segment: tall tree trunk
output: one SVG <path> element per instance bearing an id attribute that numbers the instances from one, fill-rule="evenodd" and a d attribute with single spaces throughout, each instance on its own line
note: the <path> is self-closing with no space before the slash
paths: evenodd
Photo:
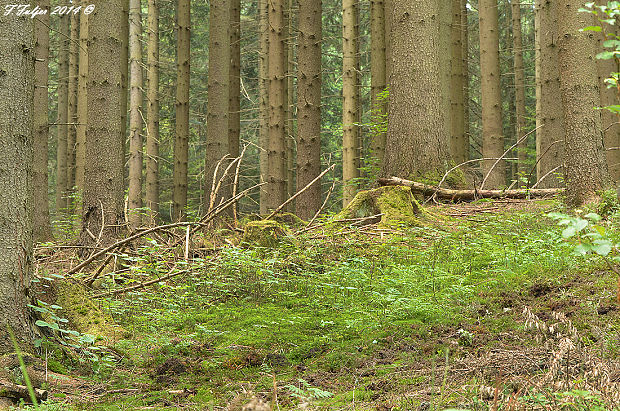
<path id="1" fill-rule="evenodd" d="M 342 88 L 343 92 L 342 114 L 343 118 L 343 152 L 342 156 L 343 166 L 343 205 L 346 206 L 354 197 L 356 193 L 356 184 L 354 180 L 359 177 L 359 129 L 358 125 L 359 119 L 359 93 L 358 89 L 359 83 L 358 75 L 359 71 L 359 0 L 343 0 L 343 84 Z"/>
<path id="2" fill-rule="evenodd" d="M 33 19 L 26 15 L 18 17 L 13 14 L 7 15 L 0 13 L 0 85 L 0 163 L 3 169 L 0 175 L 0 189 L 3 193 L 0 203 L 0 248 L 2 255 L 0 262 L 0 354 L 15 352 L 8 331 L 9 326 L 22 348 L 30 347 L 32 343 L 31 321 L 27 306 L 34 300 L 30 287 L 31 283 L 33 255 L 32 193 L 33 133 L 34 61 L 35 55 L 33 40 Z M 4 9 L 11 1 L 0 0 L 0 11 Z"/>
<path id="3" fill-rule="evenodd" d="M 555 8 L 555 0 L 537 0 L 535 5 L 536 57 L 536 127 L 537 174 L 539 179 L 556 169 L 558 170 L 549 175 L 538 185 L 542 188 L 550 188 L 563 186 L 563 181 L 558 177 L 562 172 L 565 128 L 564 127 L 564 115 L 562 106 L 557 102 L 561 101 L 558 62 L 558 19 Z"/>
<path id="4" fill-rule="evenodd" d="M 240 70 L 241 64 L 241 37 L 241 23 L 240 25 L 241 9 L 240 0 L 230 0 L 230 50 L 229 95 L 229 123 L 228 130 L 229 136 L 228 141 L 229 153 L 231 157 L 235 158 L 239 156 L 240 122 L 240 100 L 241 74 Z"/>
<path id="5" fill-rule="evenodd" d="M 141 111 L 143 102 L 143 93 L 142 52 L 141 37 L 142 33 L 141 0 L 130 0 L 129 19 L 129 42 L 131 87 L 130 96 L 130 144 L 129 157 L 128 220 L 133 229 L 141 223 L 141 213 L 138 209 L 142 208 L 142 183 L 143 161 L 143 124 Z"/>
<path id="6" fill-rule="evenodd" d="M 48 115 L 48 75 L 49 53 L 49 15 L 45 14 L 36 19 L 34 25 L 35 47 L 35 78 L 34 101 L 34 153 L 33 174 L 34 202 L 36 206 L 36 211 L 33 216 L 34 220 L 34 239 L 38 242 L 44 242 L 52 239 L 52 232 L 50 223 L 48 189 L 48 136 L 49 132 Z M 45 9 L 49 8 L 49 0 L 45 0 L 40 3 L 41 7 Z"/>
<path id="7" fill-rule="evenodd" d="M 499 158 L 504 153 L 504 144 L 502 118 L 502 107 L 500 77 L 499 50 L 499 34 L 497 0 L 479 0 L 480 55 L 481 85 L 482 103 L 483 153 L 484 158 Z M 486 187 L 498 188 L 504 185 L 506 181 L 506 161 L 500 161 L 493 169 L 486 183 Z M 484 161 L 483 170 L 485 176 L 495 164 L 495 160 Z"/>
<path id="8" fill-rule="evenodd" d="M 371 119 L 373 124 L 381 124 L 384 120 L 387 110 L 387 106 L 384 99 L 380 98 L 380 94 L 387 88 L 386 69 L 387 64 L 386 57 L 386 13 L 384 0 L 371 0 L 371 33 L 370 37 L 371 43 L 371 95 L 372 115 Z M 381 167 L 385 151 L 386 133 L 382 131 L 373 131 L 370 146 L 372 155 L 376 160 L 376 166 Z"/>
<path id="9" fill-rule="evenodd" d="M 76 186 L 79 193 L 82 194 L 85 186 L 84 178 L 85 158 L 86 140 L 87 118 L 87 89 L 88 67 L 88 15 L 82 14 L 79 19 L 80 23 L 79 38 L 79 56 L 77 100 L 78 100 L 77 107 L 76 149 Z M 81 4 L 84 8 L 89 4 L 89 0 L 83 0 Z"/>
<path id="10" fill-rule="evenodd" d="M 446 166 L 449 161 L 450 131 L 444 118 L 451 113 L 443 111 L 443 104 L 439 65 L 440 61 L 438 48 L 439 36 L 439 6 L 437 0 L 394 0 L 392 35 L 392 48 L 393 58 L 390 91 L 390 104 L 388 132 L 385 159 L 382 171 L 383 176 L 397 176 L 415 181 L 419 177 L 434 177 L 443 175 Z"/>
<path id="11" fill-rule="evenodd" d="M 464 129 L 464 140 L 465 147 L 464 154 L 466 160 L 469 160 L 470 143 L 469 140 L 470 135 L 469 130 L 470 126 L 469 113 L 469 44 L 468 17 L 467 0 L 461 0 L 461 18 L 462 50 L 463 66 L 462 64 L 463 72 L 463 93 Z"/>
<path id="12" fill-rule="evenodd" d="M 286 107 L 287 101 L 285 93 L 286 83 L 286 70 L 285 49 L 286 45 L 285 32 L 285 21 L 284 14 L 285 0 L 271 0 L 268 4 L 269 30 L 269 65 L 268 70 L 269 76 L 269 134 L 268 157 L 267 202 L 267 209 L 272 210 L 276 208 L 285 201 L 286 193 L 286 170 L 285 166 L 286 150 Z"/>
<path id="13" fill-rule="evenodd" d="M 69 51 L 69 67 L 68 90 L 68 112 L 67 116 L 69 121 L 67 140 L 67 182 L 68 192 L 72 194 L 76 183 L 76 147 L 77 125 L 78 84 L 79 56 L 79 14 L 73 14 L 71 17 L 71 41 Z M 75 205 L 73 196 L 71 197 L 69 205 L 73 211 Z"/>
<path id="14" fill-rule="evenodd" d="M 259 49 L 258 68 L 259 78 L 258 82 L 259 90 L 259 147 L 260 169 L 260 182 L 266 182 L 268 177 L 268 159 L 269 137 L 269 125 L 268 121 L 269 117 L 268 71 L 269 63 L 268 55 L 269 49 L 268 0 L 259 0 L 258 16 L 259 26 Z M 260 187 L 260 214 L 265 215 L 268 213 L 267 190 L 265 186 Z"/>
<path id="15" fill-rule="evenodd" d="M 121 155 L 123 186 L 125 186 L 125 168 L 127 144 L 127 128 L 128 106 L 128 94 L 129 58 L 129 0 L 122 0 L 122 13 L 121 39 L 122 43 L 121 54 L 121 133 L 120 137 L 123 148 Z"/>
<path id="16" fill-rule="evenodd" d="M 190 76 L 190 0 L 177 0 L 177 76 L 176 99 L 176 131 L 174 151 L 173 207 L 172 221 L 183 220 L 186 214 L 188 178 L 188 152 L 189 130 L 189 98 Z"/>
<path id="17" fill-rule="evenodd" d="M 570 206 L 578 206 L 598 199 L 600 190 L 607 188 L 610 184 L 603 143 L 603 135 L 600 111 L 592 109 L 600 106 L 600 97 L 598 83 L 598 76 L 595 58 L 595 43 L 591 33 L 579 31 L 585 27 L 593 24 L 592 15 L 577 12 L 582 5 L 581 0 L 557 0 L 555 6 L 558 19 L 558 56 L 560 75 L 560 89 L 564 111 L 565 125 L 565 157 L 566 201 Z"/>
<path id="18" fill-rule="evenodd" d="M 148 7 L 148 36 L 147 59 L 148 70 L 147 75 L 148 86 L 147 97 L 148 102 L 147 111 L 147 139 L 146 148 L 147 152 L 146 165 L 146 206 L 149 210 L 149 216 L 152 224 L 156 223 L 159 218 L 159 4 L 159 0 L 149 0 Z"/>
<path id="19" fill-rule="evenodd" d="M 322 0 L 299 0 L 298 49 L 297 59 L 298 63 L 298 103 L 297 107 L 298 123 L 297 172 L 297 185 L 299 189 L 303 188 L 320 174 L 321 170 L 321 82 L 322 4 Z M 317 182 L 311 186 L 297 198 L 296 213 L 300 218 L 308 220 L 313 217 L 320 207 L 321 203 L 321 185 Z"/>
<path id="20" fill-rule="evenodd" d="M 462 19 L 461 15 L 462 11 L 462 7 L 461 0 L 452 0 L 451 43 L 451 61 L 452 67 L 450 87 L 451 111 L 452 122 L 451 123 L 451 152 L 453 160 L 458 164 L 462 163 L 468 160 L 468 141 L 465 134 L 464 90 L 464 71 L 463 48 Z"/>
<path id="21" fill-rule="evenodd" d="M 207 137 L 205 171 L 205 210 L 209 210 L 212 206 L 216 206 L 230 197 L 231 180 L 229 175 L 225 177 L 223 173 L 229 163 L 230 153 L 228 145 L 229 141 L 229 81 L 231 56 L 230 51 L 230 37 L 228 28 L 230 24 L 230 8 L 227 0 L 212 0 L 210 4 L 209 59 L 207 122 Z M 215 197 L 215 189 L 221 180 L 221 186 Z"/>
<path id="22" fill-rule="evenodd" d="M 523 48 L 521 18 L 521 7 L 520 0 L 511 0 L 512 14 L 512 27 L 513 43 L 514 65 L 515 103 L 516 125 L 516 135 L 517 141 L 523 137 L 526 133 L 525 85 L 525 74 L 523 56 Z M 518 152 L 518 171 L 523 174 L 528 173 L 527 166 L 527 139 L 525 139 L 517 146 Z"/>
<path id="23" fill-rule="evenodd" d="M 58 82 L 57 95 L 58 99 L 57 118 L 57 165 L 56 188 L 56 207 L 57 211 L 66 211 L 68 203 L 67 198 L 67 144 L 68 120 L 67 116 L 68 112 L 68 90 L 70 33 L 69 16 L 60 18 L 60 42 L 58 60 Z"/>
<path id="24" fill-rule="evenodd" d="M 286 142 L 286 146 L 287 193 L 287 198 L 292 197 L 295 193 L 295 165 L 296 161 L 295 154 L 296 141 L 295 136 L 295 88 L 294 77 L 295 67 L 293 63 L 295 56 L 295 44 L 294 15 L 293 11 L 294 7 L 294 0 L 288 0 L 287 16 L 287 29 L 288 33 L 287 52 L 287 109 L 286 134 L 287 138 Z M 288 203 L 287 212 L 294 212 L 296 201 Z"/>
<path id="25" fill-rule="evenodd" d="M 96 9 L 90 14 L 88 31 L 89 73 L 87 84 L 87 93 L 88 121 L 86 137 L 85 168 L 85 179 L 88 183 L 84 187 L 83 204 L 82 232 L 80 238 L 82 244 L 105 243 L 110 241 L 120 232 L 119 228 L 123 221 L 123 145 L 120 138 L 121 134 L 122 97 L 121 52 L 124 44 L 117 34 L 121 31 L 123 16 L 121 0 L 109 0 L 97 5 Z"/>
<path id="26" fill-rule="evenodd" d="M 392 32 L 393 10 L 393 2 L 399 0 L 384 0 L 385 20 L 385 28 L 386 58 L 386 84 L 388 88 L 391 83 L 391 77 L 393 60 L 392 53 Z M 386 111 L 390 110 L 389 109 L 389 99 L 386 105 Z"/>

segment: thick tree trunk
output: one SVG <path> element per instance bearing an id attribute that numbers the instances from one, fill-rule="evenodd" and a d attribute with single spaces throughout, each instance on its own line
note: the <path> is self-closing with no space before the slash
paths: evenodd
<path id="1" fill-rule="evenodd" d="M 286 166 L 287 174 L 287 198 L 292 197 L 295 193 L 295 182 L 296 184 L 295 169 L 296 160 L 295 153 L 296 146 L 295 129 L 295 71 L 294 61 L 295 57 L 295 45 L 296 33 L 294 23 L 295 20 L 293 11 L 295 4 L 295 0 L 289 0 L 287 12 L 288 16 L 287 21 L 288 28 L 287 57 L 287 115 L 286 130 L 287 139 L 286 143 L 287 147 L 287 151 L 286 158 L 287 162 Z M 294 212 L 295 208 L 295 203 L 293 200 L 287 207 L 287 211 Z"/>
<path id="2" fill-rule="evenodd" d="M 68 90 L 68 112 L 67 116 L 69 124 L 67 138 L 67 181 L 68 193 L 73 194 L 76 183 L 76 147 L 77 125 L 78 84 L 79 56 L 79 14 L 73 14 L 71 17 L 71 39 L 69 51 L 69 67 Z M 70 202 L 69 206 L 73 212 L 75 205 L 75 199 L 71 196 L 69 200 Z"/>
<path id="3" fill-rule="evenodd" d="M 600 111 L 593 109 L 600 106 L 600 97 L 598 83 L 598 76 L 595 58 L 595 41 L 591 32 L 580 32 L 580 29 L 593 24 L 592 15 L 577 12 L 582 5 L 581 0 L 557 0 L 556 5 L 558 20 L 558 56 L 560 75 L 560 89 L 564 111 L 565 127 L 565 176 L 567 188 L 566 201 L 570 206 L 578 206 L 598 199 L 598 193 L 610 184 L 603 143 L 603 135 Z"/>
<path id="4" fill-rule="evenodd" d="M 88 38 L 89 50 L 89 74 L 87 84 L 88 123 L 86 137 L 85 168 L 85 179 L 87 183 L 84 187 L 82 229 L 80 240 L 81 244 L 105 243 L 117 235 L 123 222 L 123 145 L 121 140 L 122 97 L 121 52 L 124 43 L 120 37 L 123 15 L 121 0 L 109 0 L 98 5 L 89 18 Z"/>
<path id="5" fill-rule="evenodd" d="M 461 0 L 461 33 L 462 37 L 463 79 L 463 93 L 464 129 L 464 154 L 466 159 L 469 159 L 470 144 L 469 139 L 469 128 L 470 124 L 469 115 L 469 42 L 468 17 L 467 0 Z"/>
<path id="6" fill-rule="evenodd" d="M 359 109 L 359 58 L 359 0 L 343 0 L 343 84 L 342 88 L 343 94 L 342 112 L 343 120 L 343 152 L 342 156 L 343 166 L 343 206 L 347 205 L 355 196 L 357 189 L 355 179 L 359 177 L 359 154 L 360 140 L 358 123 L 360 118 Z"/>
<path id="7" fill-rule="evenodd" d="M 462 7 L 461 0 L 452 0 L 451 43 L 451 66 L 452 70 L 451 75 L 450 89 L 451 109 L 451 149 L 452 159 L 458 164 L 465 162 L 469 159 L 468 152 L 469 144 L 465 132 L 464 90 L 464 70 L 462 22 Z"/>
<path id="8" fill-rule="evenodd" d="M 438 4 L 436 0 L 415 1 L 411 0 L 394 1 L 394 8 L 392 32 L 392 51 L 393 55 L 390 93 L 389 123 L 385 159 L 382 171 L 382 176 L 391 176 L 395 175 L 410 179 L 418 177 L 435 178 L 442 175 L 449 161 L 450 139 L 450 131 L 444 117 L 450 114 L 442 110 L 443 105 L 439 66 L 440 62 L 438 48 L 439 35 Z"/>
<path id="9" fill-rule="evenodd" d="M 499 49 L 498 5 L 497 0 L 479 0 L 480 59 L 481 80 L 483 144 L 483 158 L 500 158 L 504 151 L 504 143 L 502 119 L 502 107 L 500 77 Z M 506 184 L 505 161 L 500 161 L 491 172 L 486 183 L 487 187 L 497 188 Z M 483 171 L 486 176 L 495 162 L 495 160 L 483 161 Z"/>
<path id="10" fill-rule="evenodd" d="M 176 130 L 174 152 L 173 203 L 173 213 L 171 217 L 173 221 L 179 221 L 184 219 L 186 215 L 188 178 L 188 153 L 189 131 L 189 98 L 190 76 L 190 0 L 177 0 L 177 76 L 176 99 Z"/>
<path id="11" fill-rule="evenodd" d="M 269 95 L 269 127 L 268 162 L 267 195 L 266 201 L 268 210 L 274 210 L 285 201 L 286 193 L 286 169 L 285 165 L 286 151 L 286 107 L 287 101 L 285 93 L 286 83 L 286 65 L 285 52 L 286 42 L 285 35 L 284 0 L 271 0 L 268 4 L 269 32 L 269 63 L 268 72 L 269 83 L 268 87 Z"/>
<path id="12" fill-rule="evenodd" d="M 384 120 L 387 113 L 387 105 L 385 100 L 380 96 L 385 90 L 387 86 L 386 71 L 387 62 L 386 59 L 386 13 L 384 0 L 371 0 L 371 33 L 370 37 L 371 43 L 371 96 L 372 114 L 371 119 L 374 124 L 381 124 Z M 375 166 L 381 168 L 384 156 L 386 140 L 386 132 L 381 130 L 372 132 L 370 145 L 371 155 L 375 160 Z"/>
<path id="13" fill-rule="evenodd" d="M 230 51 L 230 37 L 228 29 L 230 22 L 230 8 L 227 0 L 212 0 L 210 4 L 209 68 L 208 85 L 207 128 L 207 138 L 205 166 L 205 212 L 229 198 L 231 193 L 231 175 L 223 176 L 230 159 L 229 140 L 229 81 L 231 56 Z M 220 188 L 215 195 L 218 184 Z"/>
<path id="14" fill-rule="evenodd" d="M 122 176 L 123 180 L 123 187 L 125 187 L 125 169 L 127 145 L 127 126 L 128 108 L 129 60 L 129 0 L 122 0 L 122 12 L 121 39 L 122 43 L 121 54 L 121 133 L 120 138 L 123 149 L 121 153 L 121 164 L 123 164 Z"/>
<path id="15" fill-rule="evenodd" d="M 36 211 L 33 216 L 34 220 L 34 239 L 38 242 L 44 242 L 52 239 L 52 232 L 50 223 L 48 189 L 48 134 L 49 129 L 48 118 L 48 75 L 49 53 L 49 15 L 42 15 L 34 22 L 35 52 L 36 59 L 35 67 L 34 112 L 34 156 L 33 173 L 34 201 L 36 205 Z M 45 0 L 39 5 L 43 8 L 49 8 L 49 0 Z"/>
<path id="16" fill-rule="evenodd" d="M 79 59 L 77 99 L 78 97 L 77 110 L 76 147 L 76 186 L 79 193 L 83 194 L 85 184 L 84 179 L 85 156 L 86 142 L 87 116 L 87 89 L 88 67 L 88 15 L 84 14 L 80 15 L 79 46 Z M 81 4 L 84 7 L 88 6 L 89 0 L 83 0 Z"/>
<path id="17" fill-rule="evenodd" d="M 541 187 L 559 187 L 563 185 L 563 181 L 559 176 L 562 172 L 564 145 L 564 116 L 561 104 L 560 89 L 560 84 L 558 64 L 558 20 L 555 8 L 555 0 L 537 0 L 535 8 L 536 46 L 536 124 L 537 128 L 536 135 L 537 169 L 538 178 L 545 176 L 552 170 L 560 167 L 557 172 L 549 176 L 541 183 Z"/>
<path id="18" fill-rule="evenodd" d="M 517 140 L 521 139 L 526 133 L 525 85 L 525 74 L 523 56 L 523 47 L 521 21 L 521 7 L 520 0 L 511 0 L 512 14 L 512 25 L 513 45 L 514 65 L 515 103 L 516 125 L 516 136 Z M 517 145 L 518 159 L 518 171 L 524 175 L 530 171 L 527 168 L 527 138 Z"/>
<path id="19" fill-rule="evenodd" d="M 58 61 L 57 116 L 57 164 L 56 187 L 56 206 L 57 212 L 66 211 L 68 203 L 67 198 L 67 146 L 68 120 L 67 116 L 68 112 L 68 89 L 69 67 L 70 21 L 68 16 L 60 18 L 60 43 L 59 48 Z"/>
<path id="20" fill-rule="evenodd" d="M 0 265 L 0 354 L 14 351 L 13 345 L 9 337 L 8 326 L 12 329 L 18 342 L 26 348 L 32 345 L 31 322 L 27 307 L 34 299 L 30 289 L 33 257 L 33 231 L 32 220 L 33 194 L 32 190 L 33 130 L 34 67 L 35 53 L 33 39 L 33 19 L 26 15 L 19 17 L 13 14 L 7 15 L 0 13 L 0 84 L 0 162 L 2 169 L 0 176 L 0 189 L 3 194 L 0 200 L 0 248 L 1 252 Z M 11 2 L 6 0 L 0 0 L 0 11 Z"/>
<path id="21" fill-rule="evenodd" d="M 146 206 L 149 210 L 149 217 L 153 225 L 159 220 L 159 4 L 159 0 L 149 0 L 148 7 L 148 31 L 147 64 L 148 68 L 147 77 L 148 84 L 147 99 L 147 135 L 146 152 L 147 156 L 146 161 Z"/>
<path id="22" fill-rule="evenodd" d="M 268 60 L 269 49 L 268 0 L 259 0 L 258 16 L 259 26 L 259 40 L 258 73 L 259 77 L 258 81 L 259 91 L 259 147 L 260 169 L 260 182 L 266 182 L 268 177 L 268 159 L 269 137 L 269 110 L 268 77 L 269 59 Z M 268 213 L 267 190 L 265 186 L 260 187 L 260 214 L 265 215 Z"/>
<path id="23" fill-rule="evenodd" d="M 238 157 L 240 152 L 239 146 L 240 130 L 240 98 L 241 76 L 240 67 L 241 69 L 241 37 L 241 23 L 240 25 L 241 9 L 240 0 L 230 0 L 230 52 L 231 56 L 230 60 L 229 79 L 229 124 L 228 131 L 229 135 L 228 140 L 229 153 L 232 158 Z"/>
<path id="24" fill-rule="evenodd" d="M 298 125 L 297 168 L 297 186 L 300 190 L 316 178 L 321 172 L 321 80 L 322 0 L 299 0 L 298 51 L 298 90 L 298 103 L 297 107 Z M 311 186 L 297 198 L 296 207 L 296 212 L 299 217 L 307 220 L 313 217 L 320 207 L 321 203 L 321 183 L 316 183 Z"/>
<path id="25" fill-rule="evenodd" d="M 141 46 L 142 25 L 140 0 L 130 0 L 129 19 L 129 25 L 130 83 L 130 135 L 128 204 L 128 220 L 133 229 L 141 224 L 141 215 L 142 201 L 143 144 L 143 114 L 141 113 L 143 100 L 142 45 Z"/>

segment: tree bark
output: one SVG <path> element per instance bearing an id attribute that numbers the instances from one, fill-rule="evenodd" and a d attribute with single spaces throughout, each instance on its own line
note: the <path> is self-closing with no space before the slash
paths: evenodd
<path id="1" fill-rule="evenodd" d="M 76 184 L 76 147 L 77 125 L 78 84 L 79 56 L 79 28 L 80 22 L 79 20 L 80 14 L 73 14 L 70 19 L 71 29 L 69 53 L 68 101 L 68 112 L 67 116 L 69 124 L 67 138 L 67 184 L 68 192 L 70 195 L 69 206 L 73 212 L 75 209 L 75 199 L 72 195 Z"/>
<path id="2" fill-rule="evenodd" d="M 298 126 L 297 166 L 297 186 L 300 190 L 316 178 L 321 172 L 321 91 L 322 78 L 321 73 L 322 15 L 322 0 L 299 0 L 298 49 L 298 74 L 298 102 L 297 106 Z M 312 185 L 297 198 L 296 207 L 296 213 L 300 218 L 308 220 L 314 216 L 321 206 L 321 184 L 319 182 Z"/>
<path id="3" fill-rule="evenodd" d="M 464 152 L 465 158 L 470 159 L 470 144 L 469 139 L 470 135 L 469 130 L 470 125 L 469 114 L 469 53 L 469 42 L 468 17 L 467 0 L 461 0 L 461 20 L 462 50 L 463 66 L 462 64 L 463 72 L 462 74 L 463 78 L 463 93 L 464 129 L 463 131 L 464 135 L 464 145 L 465 143 Z"/>
<path id="4" fill-rule="evenodd" d="M 241 9 L 240 0 L 230 0 L 230 52 L 231 56 L 230 60 L 229 85 L 229 133 L 228 144 L 230 156 L 234 158 L 238 157 L 240 152 L 239 146 L 240 132 L 240 98 L 241 76 L 240 67 L 241 69 L 241 23 L 240 25 Z"/>
<path id="5" fill-rule="evenodd" d="M 559 0 L 555 3 L 558 20 L 558 56 L 560 75 L 560 89 L 564 111 L 565 127 L 565 156 L 566 202 L 571 206 L 579 206 L 585 203 L 598 200 L 600 191 L 610 186 L 603 142 L 603 136 L 600 110 L 593 109 L 600 106 L 600 97 L 598 83 L 598 76 L 595 58 L 595 40 L 592 32 L 581 32 L 580 29 L 593 24 L 592 15 L 577 12 L 582 5 L 581 0 Z"/>
<path id="6" fill-rule="evenodd" d="M 84 178 L 85 158 L 86 140 L 87 118 L 87 89 L 88 67 L 88 15 L 82 14 L 79 19 L 80 23 L 79 38 L 79 56 L 77 100 L 77 117 L 76 140 L 76 186 L 78 191 L 82 196 L 85 185 Z M 89 0 L 83 0 L 81 4 L 84 8 L 89 4 Z"/>
<path id="7" fill-rule="evenodd" d="M 147 64 L 148 68 L 147 77 L 148 86 L 147 97 L 147 135 L 146 152 L 147 156 L 146 161 L 146 205 L 149 215 L 152 224 L 156 224 L 159 219 L 159 103 L 159 0 L 149 0 L 148 5 L 148 31 Z"/>
<path id="8" fill-rule="evenodd" d="M 514 65 L 515 103 L 516 125 L 516 135 L 517 141 L 523 137 L 526 133 L 525 85 L 525 74 L 523 56 L 523 47 L 521 19 L 521 7 L 520 0 L 511 0 L 512 14 L 512 24 L 513 46 Z M 530 171 L 527 168 L 527 150 L 528 142 L 525 138 L 521 143 L 517 145 L 518 170 L 523 176 Z"/>
<path id="9" fill-rule="evenodd" d="M 295 56 L 295 41 L 296 35 L 294 27 L 294 15 L 293 11 L 295 6 L 295 0 L 288 0 L 287 15 L 287 23 L 288 37 L 286 58 L 287 62 L 287 98 L 286 145 L 287 194 L 287 198 L 292 197 L 295 193 L 295 185 L 296 181 L 295 170 L 296 159 L 295 154 L 296 143 L 295 132 L 295 74 L 294 60 Z M 287 212 L 294 212 L 295 208 L 295 202 L 290 202 L 287 207 Z"/>
<path id="10" fill-rule="evenodd" d="M 0 176 L 0 189 L 3 194 L 0 200 L 0 249 L 2 253 L 0 260 L 0 354 L 15 351 L 8 332 L 9 326 L 22 348 L 30 348 L 33 335 L 31 331 L 32 323 L 27 306 L 34 300 L 31 288 L 33 253 L 33 230 L 32 221 L 33 193 L 32 189 L 34 76 L 35 50 L 33 40 L 33 20 L 28 16 L 5 15 L 0 12 L 0 162 L 2 169 Z M 0 10 L 12 2 L 6 0 L 0 0 Z"/>
<path id="11" fill-rule="evenodd" d="M 128 140 L 127 135 L 128 100 L 129 68 L 129 0 L 121 0 L 122 4 L 122 12 L 121 39 L 122 43 L 121 54 L 121 133 L 120 138 L 123 149 L 121 153 L 122 175 L 123 188 L 125 185 L 125 169 L 127 145 Z"/>
<path id="12" fill-rule="evenodd" d="M 190 61 L 190 0 L 177 0 L 177 76 L 176 99 L 176 131 L 174 151 L 173 206 L 173 215 L 171 216 L 173 221 L 182 221 L 186 215 L 187 199 L 188 171 L 189 114 Z"/>
<path id="13" fill-rule="evenodd" d="M 464 89 L 465 84 L 463 48 L 462 8 L 461 0 L 452 0 L 451 43 L 451 60 L 452 68 L 450 85 L 451 113 L 451 149 L 452 159 L 458 164 L 465 162 L 469 159 L 469 143 L 465 133 Z"/>
<path id="14" fill-rule="evenodd" d="M 268 178 L 268 159 L 269 137 L 269 112 L 268 75 L 269 61 L 268 57 L 269 51 L 268 0 L 259 0 L 258 14 L 259 28 L 259 46 L 258 65 L 259 109 L 259 140 L 260 182 L 266 182 Z M 268 212 L 267 191 L 265 186 L 260 187 L 260 214 L 265 216 Z"/>
<path id="15" fill-rule="evenodd" d="M 382 124 L 387 114 L 387 105 L 385 99 L 381 98 L 381 95 L 385 90 L 387 86 L 386 71 L 387 62 L 386 49 L 386 13 L 384 0 L 371 0 L 370 8 L 371 14 L 371 32 L 370 36 L 371 46 L 371 55 L 370 59 L 371 71 L 371 99 L 372 113 L 371 120 L 374 125 Z M 380 168 L 382 164 L 385 152 L 386 136 L 386 132 L 382 130 L 377 130 L 372 132 L 371 137 L 371 155 L 375 160 L 375 166 Z"/>
<path id="16" fill-rule="evenodd" d="M 68 112 L 68 87 L 69 67 L 70 21 L 68 15 L 60 18 L 58 66 L 57 110 L 57 164 L 56 187 L 56 206 L 57 212 L 65 212 L 68 206 L 67 195 L 67 146 L 68 120 L 67 116 Z"/>

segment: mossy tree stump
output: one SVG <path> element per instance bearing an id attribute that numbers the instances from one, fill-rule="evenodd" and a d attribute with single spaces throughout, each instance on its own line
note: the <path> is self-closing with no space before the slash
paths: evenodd
<path id="1" fill-rule="evenodd" d="M 248 223 L 245 227 L 245 229 L 242 242 L 248 245 L 250 245 L 267 248 L 276 247 L 280 241 L 286 234 L 286 230 L 284 226 L 276 221 L 270 220 L 262 220 Z"/>

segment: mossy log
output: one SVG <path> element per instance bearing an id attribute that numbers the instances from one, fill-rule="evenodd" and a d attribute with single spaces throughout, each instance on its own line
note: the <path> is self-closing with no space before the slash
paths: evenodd
<path id="1" fill-rule="evenodd" d="M 528 189 L 506 190 L 457 190 L 440 188 L 413 181 L 402 179 L 395 176 L 390 178 L 381 178 L 377 180 L 380 185 L 385 186 L 402 186 L 409 187 L 413 192 L 420 193 L 428 197 L 433 196 L 454 201 L 471 201 L 483 198 L 504 198 L 519 199 L 536 198 L 552 196 L 562 193 L 564 189 L 553 188 L 551 189 Z"/>
<path id="2" fill-rule="evenodd" d="M 422 211 L 417 201 L 415 200 L 409 187 L 401 186 L 387 186 L 372 190 L 358 192 L 354 199 L 331 221 L 336 222 L 346 220 L 368 218 L 369 223 L 378 223 L 383 226 L 396 226 L 404 223 L 410 225 L 416 226 L 421 224 L 419 218 Z"/>
<path id="3" fill-rule="evenodd" d="M 26 384 L 20 367 L 19 358 L 16 353 L 11 353 L 0 356 L 0 398 L 9 398 L 11 402 L 16 403 L 22 399 L 29 403 L 30 398 Z M 46 382 L 46 370 L 44 362 L 40 359 L 28 353 L 21 353 L 22 357 L 36 397 L 39 401 L 47 399 L 48 391 L 41 389 Z"/>
<path id="4" fill-rule="evenodd" d="M 262 220 L 248 223 L 245 228 L 242 242 L 251 245 L 268 248 L 277 246 L 281 239 L 287 234 L 284 226 L 276 221 L 270 220 Z"/>

